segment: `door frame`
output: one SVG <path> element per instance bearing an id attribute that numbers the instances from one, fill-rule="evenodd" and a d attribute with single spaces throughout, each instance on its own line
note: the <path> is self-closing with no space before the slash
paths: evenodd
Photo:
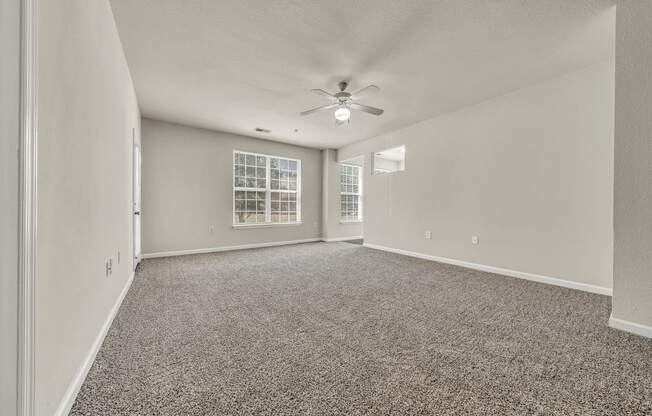
<path id="1" fill-rule="evenodd" d="M 38 18 L 38 0 L 21 0 L 20 91 L 19 184 L 19 224 L 18 247 L 18 347 L 17 407 L 19 416 L 32 416 L 34 412 L 34 364 L 35 346 L 34 342 L 35 326 L 35 287 L 37 276 L 36 247 L 37 239 L 37 190 L 38 106 L 38 52 L 37 48 Z"/>
<path id="2" fill-rule="evenodd" d="M 142 229 L 141 202 L 142 171 L 141 167 L 142 161 L 142 152 L 141 145 L 136 139 L 136 129 L 132 127 L 132 140 L 133 144 L 132 151 L 132 218 L 133 250 L 132 255 L 134 264 L 133 264 L 134 271 L 140 262 L 142 257 Z"/>

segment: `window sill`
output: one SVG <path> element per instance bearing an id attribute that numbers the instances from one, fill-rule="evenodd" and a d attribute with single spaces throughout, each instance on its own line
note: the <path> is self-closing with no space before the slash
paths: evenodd
<path id="1" fill-rule="evenodd" d="M 364 221 L 362 220 L 340 220 L 339 223 L 342 224 L 360 224 Z"/>
<path id="2" fill-rule="evenodd" d="M 291 223 L 265 223 L 243 224 L 232 224 L 232 228 L 237 229 L 243 229 L 264 228 L 282 227 L 291 226 L 299 226 L 303 224 L 303 222 L 293 222 Z"/>

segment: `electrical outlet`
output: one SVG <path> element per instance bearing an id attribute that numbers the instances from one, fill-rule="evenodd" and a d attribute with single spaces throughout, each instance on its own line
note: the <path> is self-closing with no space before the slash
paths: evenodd
<path id="1" fill-rule="evenodd" d="M 478 245 L 479 243 L 479 237 L 474 235 L 474 236 L 471 237 L 471 243 L 474 245 Z"/>
<path id="2" fill-rule="evenodd" d="M 209 230 L 208 228 L 209 234 L 214 234 L 214 225 L 209 225 Z"/>
<path id="3" fill-rule="evenodd" d="M 121 255 L 119 250 L 118 249 L 117 256 L 117 261 L 119 265 L 121 261 Z"/>
<path id="4" fill-rule="evenodd" d="M 432 238 L 432 235 L 431 231 L 425 231 L 425 239 L 429 239 L 428 240 Z"/>
<path id="5" fill-rule="evenodd" d="M 109 259 L 105 264 L 105 271 L 106 277 L 110 277 L 108 276 L 112 274 L 112 259 Z"/>

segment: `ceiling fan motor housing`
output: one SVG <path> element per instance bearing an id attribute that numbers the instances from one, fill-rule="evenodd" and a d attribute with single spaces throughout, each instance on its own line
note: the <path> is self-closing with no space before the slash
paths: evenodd
<path id="1" fill-rule="evenodd" d="M 351 94 L 347 92 L 338 92 L 333 95 L 341 105 L 348 104 L 350 103 L 351 99 Z"/>

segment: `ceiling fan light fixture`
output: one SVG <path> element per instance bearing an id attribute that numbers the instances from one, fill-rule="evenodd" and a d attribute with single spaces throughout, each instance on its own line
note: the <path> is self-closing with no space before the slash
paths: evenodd
<path id="1" fill-rule="evenodd" d="M 335 118 L 339 121 L 345 121 L 349 119 L 351 113 L 349 109 L 345 107 L 339 107 L 334 113 Z"/>

